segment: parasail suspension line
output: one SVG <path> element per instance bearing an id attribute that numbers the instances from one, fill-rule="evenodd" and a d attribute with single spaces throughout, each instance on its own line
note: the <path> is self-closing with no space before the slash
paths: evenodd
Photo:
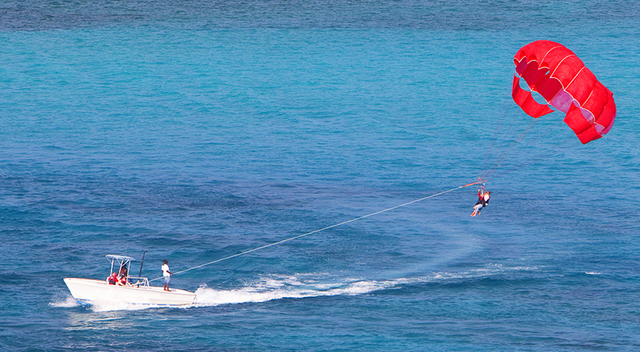
<path id="1" fill-rule="evenodd" d="M 480 178 L 488 179 L 500 166 L 504 157 L 510 154 L 513 149 L 525 136 L 533 127 L 537 121 L 535 118 L 525 129 L 520 135 L 498 158 Z"/>
<path id="2" fill-rule="evenodd" d="M 280 244 L 307 236 L 330 229 L 370 217 L 419 202 L 444 194 L 463 188 L 482 183 L 484 181 L 480 180 L 475 182 L 474 182 L 437 193 L 418 199 L 375 212 L 345 221 L 319 229 L 296 236 L 292 237 L 276 242 L 255 248 L 239 253 L 222 258 L 206 263 L 183 270 L 175 272 L 174 275 L 182 273 L 233 258 L 237 257 Z M 162 279 L 162 276 L 151 280 L 152 281 Z"/>

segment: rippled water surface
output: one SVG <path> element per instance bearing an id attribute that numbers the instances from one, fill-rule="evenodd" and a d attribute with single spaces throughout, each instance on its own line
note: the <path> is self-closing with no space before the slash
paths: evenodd
<path id="1" fill-rule="evenodd" d="M 640 347 L 638 206 L 639 144 L 640 7 L 633 1 L 532 2 L 528 1 L 341 1 L 292 2 L 248 1 L 86 1 L 8 1 L 0 6 L 0 233 L 1 349 L 25 351 L 40 350 L 389 351 L 533 351 L 636 350 Z M 571 48 L 614 94 L 619 115 L 611 132 L 601 139 L 582 146 L 557 112 L 541 118 L 528 131 L 531 121 L 510 99 L 514 54 L 521 46 L 538 39 L 555 40 Z M 138 274 L 143 250 L 147 250 L 142 275 L 159 278 L 162 259 L 170 260 L 173 287 L 196 291 L 198 304 L 185 308 L 145 308 L 108 304 L 78 306 L 63 282 L 64 277 L 106 278 L 110 269 L 105 254 L 133 255 L 132 273 Z M 478 217 L 470 218 L 477 187 L 463 187 L 494 168 L 486 187 L 493 191 L 491 203 Z M 305 236 L 199 268 L 189 269 L 300 235 Z"/>

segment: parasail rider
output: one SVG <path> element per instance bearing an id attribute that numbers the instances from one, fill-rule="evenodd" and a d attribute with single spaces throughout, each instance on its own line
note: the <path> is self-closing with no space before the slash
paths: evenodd
<path id="1" fill-rule="evenodd" d="M 473 208 L 474 210 L 470 216 L 474 217 L 479 214 L 482 208 L 488 205 L 490 197 L 491 191 L 485 191 L 487 190 L 483 187 L 478 190 L 478 200 L 474 206 Z"/>

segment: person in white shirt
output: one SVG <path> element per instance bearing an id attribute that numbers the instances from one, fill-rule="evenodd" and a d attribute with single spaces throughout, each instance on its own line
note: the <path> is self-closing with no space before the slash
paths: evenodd
<path id="1" fill-rule="evenodd" d="M 163 259 L 162 271 L 164 279 L 164 290 L 166 291 L 170 291 L 169 286 L 170 280 L 170 276 L 174 274 L 172 273 L 171 273 L 168 265 L 168 261 L 165 259 L 164 261 Z"/>

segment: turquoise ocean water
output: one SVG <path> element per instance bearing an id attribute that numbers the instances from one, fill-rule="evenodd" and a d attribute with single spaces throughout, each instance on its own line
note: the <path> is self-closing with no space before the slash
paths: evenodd
<path id="1" fill-rule="evenodd" d="M 151 350 L 218 351 L 635 351 L 640 349 L 639 172 L 640 5 L 633 1 L 255 1 L 2 1 L 0 10 L 0 350 L 143 351 Z M 538 39 L 555 40 L 572 49 L 614 94 L 619 116 L 606 138 L 582 146 L 557 112 L 543 117 L 511 148 L 532 121 L 510 100 L 514 54 L 521 46 Z M 62 279 L 66 277 L 106 278 L 109 270 L 105 254 L 127 254 L 139 260 L 146 249 L 143 276 L 159 278 L 162 259 L 167 259 L 175 272 L 437 194 L 449 192 L 269 248 L 176 275 L 171 286 L 198 292 L 198 306 L 185 308 L 85 307 L 74 303 Z M 477 187 L 455 188 L 475 181 L 494 163 L 498 166 L 486 186 L 493 192 L 491 204 L 476 218 L 469 217 Z"/>

